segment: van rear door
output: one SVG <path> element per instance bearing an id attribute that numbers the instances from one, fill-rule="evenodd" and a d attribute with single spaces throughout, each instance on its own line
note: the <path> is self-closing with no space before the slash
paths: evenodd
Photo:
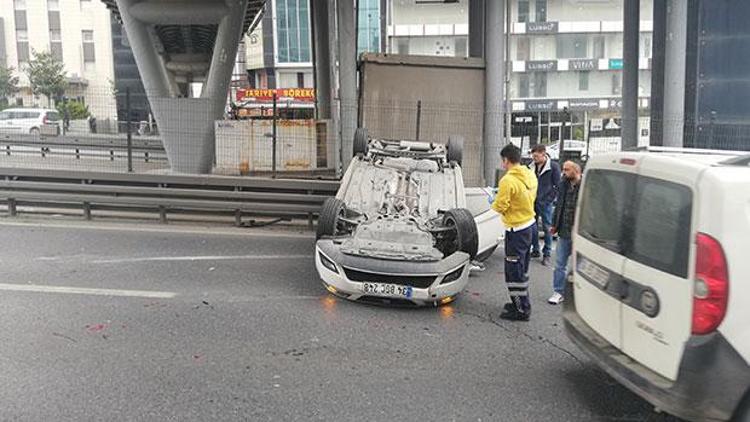
<path id="1" fill-rule="evenodd" d="M 574 254 L 574 292 L 577 312 L 588 325 L 615 347 L 621 348 L 622 342 L 621 324 L 622 308 L 618 289 L 625 262 L 623 243 L 626 227 L 623 223 L 631 203 L 632 194 L 637 176 L 637 162 L 633 160 L 626 165 L 608 160 L 599 160 L 593 159 L 585 174 L 579 200 L 576 229 L 573 236 Z"/>
<path id="2" fill-rule="evenodd" d="M 643 365 L 671 380 L 676 379 L 685 343 L 691 335 L 692 296 L 691 251 L 694 239 L 693 218 L 693 187 L 700 168 L 670 159 L 668 165 L 663 157 L 648 157 L 642 160 L 634 201 L 629 218 L 633 229 L 628 232 L 623 282 L 623 344 L 622 351 Z"/>

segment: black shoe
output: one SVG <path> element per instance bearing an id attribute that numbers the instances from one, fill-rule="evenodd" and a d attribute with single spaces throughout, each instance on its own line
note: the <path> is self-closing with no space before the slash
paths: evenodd
<path id="1" fill-rule="evenodd" d="M 515 321 L 529 321 L 530 317 L 530 313 L 521 313 L 514 309 L 510 310 L 507 310 L 501 314 L 500 313 L 500 318 L 504 320 Z"/>
<path id="2" fill-rule="evenodd" d="M 537 258 L 541 257 L 541 253 L 538 251 L 533 251 L 530 256 L 533 258 Z"/>
<path id="3" fill-rule="evenodd" d="M 503 308 L 505 312 L 506 311 L 516 310 L 515 304 L 511 302 L 507 303 L 506 302 Z"/>
<path id="4" fill-rule="evenodd" d="M 541 265 L 546 266 L 550 265 L 549 264 L 550 257 L 549 256 L 545 256 L 542 258 Z"/>

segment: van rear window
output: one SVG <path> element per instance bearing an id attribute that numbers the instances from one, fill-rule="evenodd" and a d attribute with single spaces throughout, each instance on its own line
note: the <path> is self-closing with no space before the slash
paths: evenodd
<path id="1" fill-rule="evenodd" d="M 585 185 L 580 204 L 580 211 L 578 234 L 630 259 L 659 270 L 681 277 L 687 277 L 690 242 L 692 197 L 692 191 L 686 186 L 666 181 L 617 171 L 591 170 L 586 174 Z"/>

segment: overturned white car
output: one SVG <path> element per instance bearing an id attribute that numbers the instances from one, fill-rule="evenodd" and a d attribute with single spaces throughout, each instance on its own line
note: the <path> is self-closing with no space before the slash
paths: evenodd
<path id="1" fill-rule="evenodd" d="M 447 145 L 422 142 L 369 139 L 365 130 L 361 128 L 356 131 L 354 146 L 355 157 L 344 176 L 336 197 L 327 199 L 322 209 L 318 223 L 316 249 L 316 268 L 327 289 L 335 295 L 356 301 L 405 305 L 438 305 L 450 302 L 466 286 L 472 261 L 485 260 L 496 248 L 504 231 L 498 214 L 490 209 L 487 191 L 481 188 L 464 189 L 461 166 L 463 142 L 460 138 L 451 138 Z"/>

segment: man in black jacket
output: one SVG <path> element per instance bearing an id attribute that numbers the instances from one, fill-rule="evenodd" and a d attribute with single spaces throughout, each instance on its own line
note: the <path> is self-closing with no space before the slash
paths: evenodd
<path id="1" fill-rule="evenodd" d="M 579 165 L 571 161 L 566 161 L 563 165 L 564 178 L 559 187 L 559 196 L 554 218 L 550 232 L 558 235 L 558 242 L 556 250 L 556 260 L 553 281 L 554 292 L 547 302 L 555 305 L 560 304 L 564 299 L 564 284 L 567 271 L 567 264 L 572 251 L 572 236 L 579 190 L 582 178 L 582 171 Z"/>
<path id="2" fill-rule="evenodd" d="M 538 181 L 538 187 L 535 205 L 536 221 L 541 220 L 544 237 L 544 246 L 540 254 L 538 228 L 532 239 L 532 252 L 531 257 L 537 258 L 542 256 L 542 265 L 548 265 L 551 253 L 552 241 L 552 236 L 549 231 L 552 221 L 552 212 L 553 204 L 557 198 L 557 193 L 561 175 L 559 164 L 553 161 L 547 153 L 544 145 L 538 144 L 531 149 L 533 161 L 531 168 L 536 174 Z"/>

